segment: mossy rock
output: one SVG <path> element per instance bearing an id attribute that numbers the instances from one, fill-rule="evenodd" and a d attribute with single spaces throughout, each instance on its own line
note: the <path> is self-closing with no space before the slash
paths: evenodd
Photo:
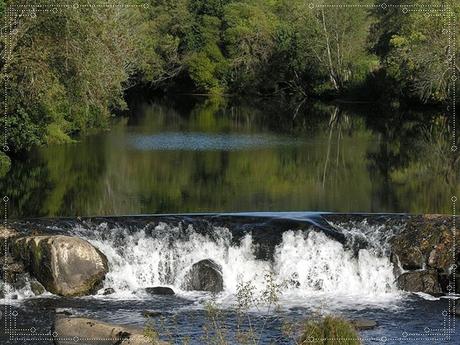
<path id="1" fill-rule="evenodd" d="M 422 216 L 414 216 L 409 219 L 404 230 L 390 241 L 392 252 L 392 260 L 394 264 L 401 265 L 403 269 L 408 270 L 420 269 L 426 267 L 432 268 L 441 272 L 448 272 L 452 265 L 459 261 L 459 257 L 454 258 L 453 249 L 454 234 L 452 228 L 453 221 L 452 216 L 434 215 L 426 215 Z M 456 245 L 460 246 L 460 233 L 457 229 L 456 240 Z"/>
<path id="2" fill-rule="evenodd" d="M 78 296 L 91 294 L 95 292 L 99 289 L 108 270 L 108 264 L 105 255 L 87 241 L 74 237 L 59 235 L 54 236 L 32 236 L 24 237 L 14 240 L 12 246 L 14 257 L 23 261 L 31 275 L 35 277 L 48 291 L 58 295 L 67 296 Z"/>

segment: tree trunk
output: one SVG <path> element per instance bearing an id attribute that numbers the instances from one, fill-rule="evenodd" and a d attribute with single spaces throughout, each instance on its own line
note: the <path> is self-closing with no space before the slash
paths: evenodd
<path id="1" fill-rule="evenodd" d="M 339 90 L 339 86 L 338 86 L 336 74 L 333 66 L 331 50 L 330 46 L 330 42 L 325 19 L 324 10 L 322 9 L 321 11 L 323 28 L 325 36 L 326 43 L 326 47 L 328 58 L 329 66 L 329 73 L 331 81 L 333 85 L 336 90 Z"/>

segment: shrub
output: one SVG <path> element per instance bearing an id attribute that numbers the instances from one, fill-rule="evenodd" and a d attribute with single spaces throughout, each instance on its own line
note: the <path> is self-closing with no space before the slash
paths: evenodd
<path id="1" fill-rule="evenodd" d="M 309 344 L 322 345 L 357 345 L 361 344 L 359 335 L 351 323 L 339 317 L 327 316 L 320 319 L 310 320 L 305 323 L 303 331 L 299 341 L 299 345 Z"/>

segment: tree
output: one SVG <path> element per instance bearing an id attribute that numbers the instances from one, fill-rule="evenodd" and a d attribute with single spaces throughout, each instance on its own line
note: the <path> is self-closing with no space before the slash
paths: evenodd
<path id="1" fill-rule="evenodd" d="M 272 10 L 265 1 L 239 1 L 228 5 L 225 9 L 224 24 L 224 30 L 223 34 L 226 52 L 228 57 L 231 70 L 229 77 L 229 81 L 241 88 L 255 83 L 257 78 L 266 65 L 269 64 L 275 49 L 275 35 L 278 24 L 278 20 Z"/>
<path id="2" fill-rule="evenodd" d="M 84 0 L 75 3 L 80 6 L 66 6 L 66 2 L 52 11 L 43 11 L 41 7 L 25 6 L 26 0 L 13 0 L 7 4 L 13 9 L 24 8 L 23 12 L 10 10 L 2 43 L 1 77 L 8 76 L 8 106 L 9 114 L 7 118 L 8 134 L 8 143 L 12 150 L 22 150 L 38 144 L 71 141 L 71 136 L 85 132 L 90 128 L 107 126 L 113 110 L 125 109 L 124 91 L 140 80 L 135 75 L 144 75 L 153 82 L 167 78 L 177 66 L 177 40 L 173 37 L 156 33 L 154 43 L 146 37 L 159 28 L 145 17 L 144 9 L 136 7 L 128 8 L 114 6 L 92 7 Z"/>
<path id="3" fill-rule="evenodd" d="M 281 24 L 278 36 L 279 42 L 278 47 L 284 51 L 284 56 L 290 56 L 290 61 L 283 62 L 291 68 L 291 79 L 289 84 L 295 88 L 303 88 L 310 93 L 315 91 L 307 88 L 314 88 L 318 92 L 322 92 L 326 88 L 324 83 L 329 83 L 331 89 L 338 93 L 342 92 L 351 85 L 362 81 L 377 65 L 377 58 L 367 52 L 367 34 L 371 21 L 365 8 L 361 7 L 349 7 L 345 10 L 340 7 L 328 6 L 322 1 L 317 1 L 310 4 L 303 1 L 290 1 L 280 0 L 276 8 Z M 349 3 L 359 5 L 365 2 L 361 0 L 354 0 Z"/>
<path id="4" fill-rule="evenodd" d="M 434 1 L 416 0 L 411 7 L 404 7 L 405 2 L 398 0 L 394 0 L 387 4 L 398 5 L 382 10 L 379 6 L 372 14 L 377 18 L 377 22 L 371 27 L 370 40 L 373 51 L 380 56 L 383 69 L 391 80 L 400 97 L 416 98 L 424 102 L 438 102 L 446 101 L 452 94 L 452 78 L 453 70 L 460 71 L 458 62 L 460 58 L 460 27 L 458 23 L 459 9 L 453 1 Z M 432 6 L 428 9 L 415 5 L 427 5 Z"/>

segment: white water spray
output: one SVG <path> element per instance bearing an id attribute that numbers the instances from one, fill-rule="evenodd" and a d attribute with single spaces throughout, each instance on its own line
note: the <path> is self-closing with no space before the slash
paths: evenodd
<path id="1" fill-rule="evenodd" d="M 131 296 L 146 287 L 159 286 L 171 286 L 178 294 L 188 295 L 181 288 L 184 276 L 195 262 L 210 258 L 222 266 L 224 285 L 224 292 L 219 296 L 222 301 L 236 294 L 239 283 L 251 282 L 255 289 L 261 291 L 266 287 L 265 275 L 270 272 L 277 283 L 285 285 L 283 293 L 286 303 L 297 305 L 306 299 L 316 296 L 347 299 L 355 303 L 357 299 L 369 303 L 395 298 L 399 294 L 394 282 L 393 268 L 387 256 L 383 256 L 382 243 L 378 247 L 370 246 L 356 251 L 316 231 L 288 231 L 283 234 L 281 242 L 275 248 L 272 262 L 257 259 L 254 253 L 256 244 L 249 233 L 237 243 L 233 242 L 231 233 L 227 228 L 214 227 L 212 236 L 199 233 L 190 225 L 186 228 L 161 223 L 154 228 L 155 237 L 144 229 L 132 233 L 123 228 L 98 229 L 87 238 L 108 257 L 111 272 L 106 276 L 105 287 L 115 288 L 116 293 L 113 298 Z M 349 231 L 345 233 L 351 244 L 356 235 Z M 93 236 L 99 233 L 109 233 L 109 237 Z M 81 236 L 89 235 L 87 231 L 78 233 Z M 358 236 L 366 236 L 361 232 Z"/>

